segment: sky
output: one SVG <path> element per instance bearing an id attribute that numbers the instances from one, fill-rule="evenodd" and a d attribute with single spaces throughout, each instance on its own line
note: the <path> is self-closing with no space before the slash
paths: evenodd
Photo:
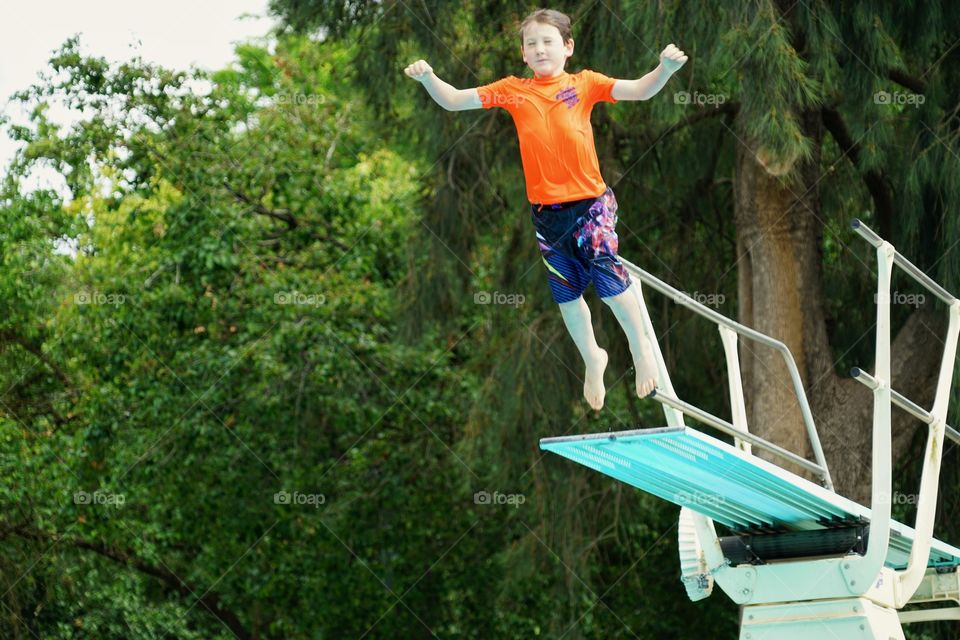
<path id="1" fill-rule="evenodd" d="M 210 69 L 221 68 L 233 60 L 233 43 L 264 36 L 273 23 L 265 17 L 268 0 L 98 0 L 0 0 L 0 111 L 19 124 L 27 123 L 22 113 L 7 102 L 11 94 L 36 83 L 50 56 L 67 38 L 80 33 L 81 53 L 103 57 L 113 64 L 139 55 L 146 61 L 172 68 L 185 70 L 192 66 Z M 5 126 L 0 136 L 0 176 L 4 172 L 17 147 L 9 138 Z M 53 109 L 50 114 L 57 122 L 69 122 L 65 113 L 62 121 Z M 245 14 L 258 17 L 240 18 Z"/>

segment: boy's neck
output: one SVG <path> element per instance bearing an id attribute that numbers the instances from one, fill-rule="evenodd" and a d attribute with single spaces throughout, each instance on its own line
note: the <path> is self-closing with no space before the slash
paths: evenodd
<path id="1" fill-rule="evenodd" d="M 535 72 L 534 78 L 538 80 L 544 80 L 544 81 L 558 78 L 563 76 L 567 73 L 564 69 L 560 69 L 558 72 L 550 76 L 544 76 L 540 75 Z"/>

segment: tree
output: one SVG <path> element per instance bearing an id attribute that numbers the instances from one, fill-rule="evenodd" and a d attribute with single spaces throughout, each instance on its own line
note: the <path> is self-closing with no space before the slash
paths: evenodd
<path id="1" fill-rule="evenodd" d="M 957 133 L 955 6 L 941 1 L 918 6 L 866 1 L 843 3 L 766 1 L 749 3 L 569 3 L 562 8 L 574 19 L 575 54 L 566 69 L 594 68 L 614 77 L 637 78 L 656 64 L 656 52 L 673 40 L 690 55 L 690 61 L 664 94 L 645 104 L 600 105 L 593 116 L 602 171 L 621 201 L 621 251 L 685 290 L 706 291 L 734 302 L 724 309 L 746 324 L 785 341 L 796 357 L 838 491 L 862 502 L 869 496 L 870 394 L 844 377 L 851 364 L 870 367 L 874 268 L 870 250 L 849 232 L 848 220 L 860 216 L 949 289 L 960 286 L 960 253 L 953 249 L 960 219 L 956 214 L 960 168 Z M 526 219 L 514 129 L 499 110 L 450 114 L 442 112 L 400 72 L 405 64 L 420 57 L 432 62 L 436 73 L 460 88 L 524 73 L 517 51 L 519 20 L 534 7 L 507 2 L 323 2 L 275 0 L 270 4 L 291 30 L 318 30 L 330 40 L 358 40 L 351 71 L 355 87 L 377 111 L 381 131 L 398 141 L 417 140 L 436 161 L 429 180 L 436 192 L 421 202 L 427 238 L 416 238 L 423 259 L 410 270 L 407 317 L 412 329 L 449 323 L 471 305 L 472 293 L 487 286 L 531 293 L 536 308 L 518 316 L 497 314 L 490 345 L 480 356 L 490 382 L 471 432 L 489 445 L 479 450 L 502 461 L 501 478 L 521 478 L 539 455 L 531 450 L 538 437 L 587 428 L 578 422 L 577 363 L 544 296 Z M 688 326 L 686 316 L 666 309 L 653 296 L 648 300 L 681 395 L 723 414 L 723 368 L 715 335 Z M 810 453 L 789 380 L 774 354 L 741 345 L 751 430 L 795 452 Z M 919 308 L 897 308 L 893 385 L 922 404 L 930 401 L 944 326 L 929 296 Z M 574 570 L 592 574 L 583 548 L 599 551 L 599 530 L 611 512 L 590 521 L 582 509 L 561 520 L 540 521 L 530 530 L 566 536 L 558 553 Z M 625 428 L 657 417 L 628 398 L 615 406 L 602 428 Z M 894 427 L 897 461 L 908 462 L 917 425 L 898 413 Z M 569 505 L 571 489 L 551 478 L 550 462 L 535 469 L 547 501 Z M 421 108 L 408 112 L 396 106 L 411 93 Z M 618 374 L 629 364 L 623 347 L 611 367 Z M 617 333 L 603 317 L 598 324 L 615 341 Z"/>
<path id="2" fill-rule="evenodd" d="M 3 637 L 192 638 L 303 638 L 376 635 L 410 636 L 423 630 L 414 614 L 374 624 L 396 601 L 375 576 L 382 576 L 400 592 L 417 583 L 420 590 L 405 597 L 419 609 L 473 571 L 423 572 L 452 533 L 439 524 L 471 527 L 472 511 L 437 508 L 438 502 L 467 503 L 446 444 L 473 392 L 472 378 L 452 371 L 463 347 L 443 336 L 419 349 L 394 343 L 394 289 L 404 269 L 403 243 L 410 232 L 417 162 L 375 142 L 362 103 L 343 90 L 335 75 L 345 47 L 314 48 L 305 38 L 287 37 L 266 47 L 241 45 L 234 66 L 211 75 L 174 72 L 133 60 L 119 65 L 81 54 L 78 40 L 70 40 L 50 59 L 53 72 L 15 98 L 33 108 L 30 122 L 10 128 L 24 144 L 5 176 L 0 198 L 2 278 L 0 446 L 4 515 L 0 522 L 6 612 L 0 619 Z M 66 131 L 46 118 L 46 105 L 56 100 L 82 110 L 83 118 Z M 21 189 L 45 165 L 63 182 L 56 188 Z M 414 525 L 436 529 L 436 536 L 399 540 L 391 533 Z M 457 609 L 448 606 L 431 623 L 451 625 Z M 472 553 L 467 543 L 450 555 L 454 568 Z M 413 427 L 427 420 L 434 433 Z"/>

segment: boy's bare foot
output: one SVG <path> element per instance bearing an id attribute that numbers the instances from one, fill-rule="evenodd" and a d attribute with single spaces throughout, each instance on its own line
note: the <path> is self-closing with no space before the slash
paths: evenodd
<path id="1" fill-rule="evenodd" d="M 599 348 L 597 356 L 592 363 L 587 363 L 584 386 L 584 396 L 587 401 L 594 410 L 599 411 L 602 407 L 604 402 L 605 390 L 603 380 L 603 376 L 608 360 L 608 353 L 604 350 Z"/>
<path id="2" fill-rule="evenodd" d="M 640 398 L 644 398 L 650 394 L 656 387 L 658 376 L 657 368 L 652 351 L 646 338 L 644 336 L 642 351 L 639 358 L 634 360 L 636 376 L 636 390 L 637 394 Z"/>

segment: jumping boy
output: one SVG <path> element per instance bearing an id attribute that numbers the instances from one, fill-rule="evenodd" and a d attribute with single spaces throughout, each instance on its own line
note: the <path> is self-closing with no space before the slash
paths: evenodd
<path id="1" fill-rule="evenodd" d="M 671 43 L 661 53 L 659 66 L 638 80 L 614 79 L 587 69 L 571 75 L 563 70 L 574 49 L 570 19 L 561 12 L 542 8 L 527 16 L 520 25 L 521 57 L 534 73 L 534 78 L 507 77 L 481 87 L 458 90 L 437 77 L 428 63 L 421 59 L 406 67 L 406 75 L 422 83 L 432 98 L 448 111 L 501 107 L 510 113 L 517 128 L 528 199 L 532 206 L 531 215 L 553 298 L 559 305 L 563 320 L 585 363 L 584 397 L 594 410 L 602 409 L 605 393 L 603 375 L 608 359 L 606 351 L 598 346 L 592 328 L 590 311 L 581 294 L 592 281 L 603 301 L 611 308 L 627 336 L 636 371 L 636 393 L 644 398 L 656 387 L 657 371 L 651 348 L 642 328 L 641 310 L 629 276 L 617 255 L 617 204 L 614 194 L 601 177 L 589 118 L 594 104 L 601 101 L 646 100 L 654 96 L 689 58 Z"/>

